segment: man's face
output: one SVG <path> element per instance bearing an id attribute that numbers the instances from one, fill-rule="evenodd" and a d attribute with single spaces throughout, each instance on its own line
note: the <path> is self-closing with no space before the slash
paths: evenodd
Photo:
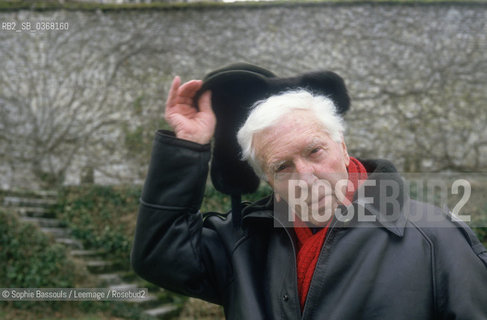
<path id="1" fill-rule="evenodd" d="M 347 169 L 350 159 L 344 142 L 338 143 L 331 139 L 329 135 L 315 118 L 311 111 L 303 110 L 296 110 L 282 117 L 277 124 L 254 135 L 253 143 L 257 158 L 260 162 L 271 186 L 274 190 L 277 199 L 283 198 L 286 202 L 290 203 L 290 197 L 301 197 L 307 204 L 309 209 L 307 214 L 298 206 L 294 208 L 295 213 L 303 220 L 317 226 L 324 226 L 323 216 L 330 217 L 343 198 L 338 196 L 345 193 L 348 176 Z M 294 183 L 300 181 L 299 187 L 290 193 L 290 180 Z M 312 208 L 317 208 L 322 217 L 318 218 L 310 212 Z"/>

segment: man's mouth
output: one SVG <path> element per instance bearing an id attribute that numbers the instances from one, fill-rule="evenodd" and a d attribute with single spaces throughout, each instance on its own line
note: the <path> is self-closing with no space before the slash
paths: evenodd
<path id="1" fill-rule="evenodd" d="M 307 201 L 306 202 L 308 206 L 312 206 L 314 204 L 318 204 L 319 207 L 324 206 L 326 202 L 327 197 L 331 197 L 329 196 L 335 197 L 335 196 L 334 192 L 330 192 L 319 196 L 318 201 L 313 201 L 314 198 L 312 197 Z"/>

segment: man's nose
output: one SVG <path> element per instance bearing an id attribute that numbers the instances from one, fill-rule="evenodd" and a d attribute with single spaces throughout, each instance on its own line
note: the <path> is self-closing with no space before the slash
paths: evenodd
<path id="1" fill-rule="evenodd" d="M 295 164 L 295 173 L 297 176 L 296 178 L 304 180 L 308 185 L 312 185 L 315 181 L 317 178 L 314 171 L 314 167 L 309 163 L 305 161 L 296 161 Z"/>
<path id="2" fill-rule="evenodd" d="M 296 159 L 294 164 L 295 168 L 295 172 L 299 174 L 308 174 L 313 173 L 313 168 L 312 164 L 305 160 L 299 159 L 297 161 Z"/>

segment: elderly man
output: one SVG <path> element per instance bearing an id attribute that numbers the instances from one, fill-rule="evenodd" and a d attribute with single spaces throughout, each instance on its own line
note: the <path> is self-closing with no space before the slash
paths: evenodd
<path id="1" fill-rule="evenodd" d="M 328 98 L 298 89 L 273 95 L 255 105 L 238 133 L 241 155 L 275 191 L 270 197 L 244 207 L 238 230 L 232 223 L 232 212 L 225 216 L 211 214 L 204 220 L 199 212 L 208 173 L 208 164 L 216 120 L 211 104 L 211 94 L 208 90 L 199 97 L 197 109 L 193 99 L 202 86 L 202 81 L 195 80 L 182 84 L 177 76 L 170 89 L 165 117 L 175 133 L 160 131 L 156 135 L 150 168 L 142 196 L 132 256 L 134 270 L 149 281 L 171 290 L 223 305 L 227 319 L 487 319 L 487 253 L 468 227 L 453 222 L 438 209 L 409 199 L 404 191 L 402 180 L 391 164 L 382 160 L 357 160 L 349 155 L 344 140 L 342 118 L 337 114 L 334 102 Z M 381 187 L 386 179 L 402 191 L 394 194 L 395 205 L 382 204 Z M 358 213 L 362 209 L 365 220 L 347 218 L 351 212 Z M 365 201 L 358 195 L 365 185 L 370 188 L 363 193 L 369 200 Z M 427 218 L 435 214 L 437 219 L 430 223 Z M 389 210 L 395 211 L 391 219 Z"/>

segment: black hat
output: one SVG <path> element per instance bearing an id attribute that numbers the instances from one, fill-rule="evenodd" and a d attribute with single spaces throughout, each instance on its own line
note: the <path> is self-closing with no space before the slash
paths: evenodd
<path id="1" fill-rule="evenodd" d="M 213 155 L 211 165 L 211 177 L 213 184 L 218 191 L 231 195 L 236 195 L 255 192 L 259 185 L 259 179 L 247 162 L 240 160 L 241 154 L 241 149 L 237 141 L 237 132 L 244 123 L 254 103 L 258 101 L 287 90 L 300 88 L 305 89 L 313 93 L 326 96 L 332 100 L 337 108 L 337 112 L 342 115 L 349 109 L 350 101 L 344 81 L 340 76 L 330 71 L 321 71 L 306 73 L 294 77 L 282 78 L 265 69 L 251 64 L 239 63 L 215 70 L 205 76 L 202 87 L 195 99 L 196 102 L 200 94 L 207 90 L 212 90 L 212 107 L 218 121 L 215 129 Z"/>

